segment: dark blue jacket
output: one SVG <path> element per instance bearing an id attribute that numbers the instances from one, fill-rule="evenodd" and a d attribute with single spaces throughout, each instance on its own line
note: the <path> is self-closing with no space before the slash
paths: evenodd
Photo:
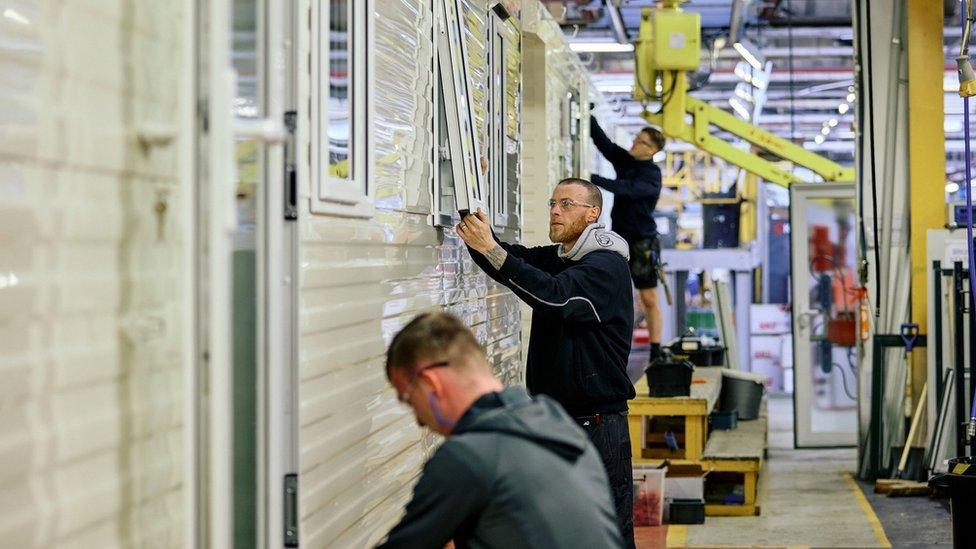
<path id="1" fill-rule="evenodd" d="M 600 152 L 614 167 L 617 179 L 610 179 L 594 174 L 590 177 L 593 183 L 615 195 L 611 214 L 612 229 L 632 244 L 639 240 L 656 236 L 657 232 L 653 214 L 661 192 L 662 184 L 661 169 L 651 160 L 644 161 L 633 158 L 628 151 L 612 142 L 602 130 L 595 118 L 591 117 L 590 122 L 591 138 Z"/>
<path id="2" fill-rule="evenodd" d="M 559 402 L 573 417 L 627 411 L 627 401 L 635 396 L 634 387 L 626 372 L 632 339 L 633 303 L 630 272 L 626 257 L 620 253 L 594 245 L 592 251 L 583 251 L 571 259 L 558 256 L 559 245 L 532 247 L 500 243 L 509 255 L 500 270 L 495 270 L 484 256 L 469 248 L 473 260 L 491 277 L 509 288 L 533 309 L 527 362 L 526 383 L 531 394 L 545 394 Z"/>

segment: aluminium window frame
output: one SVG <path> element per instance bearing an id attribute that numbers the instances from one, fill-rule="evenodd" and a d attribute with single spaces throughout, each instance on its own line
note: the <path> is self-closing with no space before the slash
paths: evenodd
<path id="1" fill-rule="evenodd" d="M 489 52 L 489 132 L 490 145 L 488 151 L 490 157 L 489 180 L 489 196 L 492 214 L 491 219 L 496 229 L 502 230 L 508 227 L 509 219 L 508 188 L 508 157 L 505 146 L 507 137 L 506 126 L 508 105 L 507 98 L 507 89 L 508 81 L 507 74 L 509 43 L 503 31 L 505 23 L 495 10 L 489 10 L 489 38 L 488 42 Z"/>
<path id="2" fill-rule="evenodd" d="M 469 72 L 464 19 L 460 16 L 465 12 L 461 0 L 438 0 L 437 5 L 442 9 L 434 16 L 437 27 L 437 41 L 436 54 L 441 76 L 437 80 L 443 91 L 444 105 L 447 116 L 448 144 L 454 182 L 456 207 L 458 211 L 473 211 L 479 208 L 491 216 L 486 200 L 484 178 L 480 168 L 480 154 L 483 150 L 479 145 L 474 113 Z"/>

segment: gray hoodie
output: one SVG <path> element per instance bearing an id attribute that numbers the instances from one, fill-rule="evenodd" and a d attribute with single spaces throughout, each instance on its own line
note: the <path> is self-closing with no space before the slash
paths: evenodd
<path id="1" fill-rule="evenodd" d="M 451 435 L 427 463 L 402 520 L 390 533 L 388 539 L 381 547 L 441 548 L 452 538 L 457 548 L 616 548 L 622 545 L 605 471 L 599 456 L 585 434 L 556 402 L 544 396 L 530 397 L 522 387 L 483 395 L 462 417 Z"/>
<path id="2" fill-rule="evenodd" d="M 617 233 L 607 230 L 602 223 L 593 223 L 586 227 L 575 244 L 568 252 L 564 252 L 560 246 L 558 250 L 558 256 L 565 259 L 577 261 L 589 253 L 596 250 L 608 250 L 616 252 L 623 256 L 626 260 L 629 260 L 629 246 L 627 241 Z"/>

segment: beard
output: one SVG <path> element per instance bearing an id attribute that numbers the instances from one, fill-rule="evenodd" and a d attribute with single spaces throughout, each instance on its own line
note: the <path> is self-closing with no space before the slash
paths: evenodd
<path id="1" fill-rule="evenodd" d="M 550 240 L 554 243 L 563 243 L 572 241 L 578 238 L 589 224 L 583 216 L 573 220 L 565 220 L 561 221 L 562 225 L 554 227 L 550 224 L 549 235 Z"/>

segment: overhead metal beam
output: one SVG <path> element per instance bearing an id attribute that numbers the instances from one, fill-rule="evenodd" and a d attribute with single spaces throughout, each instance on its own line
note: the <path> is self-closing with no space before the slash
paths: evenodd
<path id="1" fill-rule="evenodd" d="M 787 47 L 766 47 L 762 49 L 762 54 L 766 59 L 779 58 L 786 58 L 792 55 L 795 58 L 820 57 L 848 57 L 853 58 L 853 48 L 848 46 L 799 46 L 791 49 Z M 740 59 L 741 57 L 735 50 L 728 48 L 724 48 L 719 53 L 719 59 Z"/>

